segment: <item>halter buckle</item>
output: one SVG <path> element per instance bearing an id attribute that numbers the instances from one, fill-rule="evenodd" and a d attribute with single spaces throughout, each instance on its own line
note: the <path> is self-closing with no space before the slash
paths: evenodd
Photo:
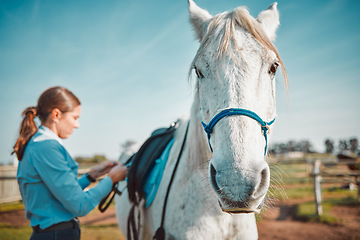
<path id="1" fill-rule="evenodd" d="M 267 135 L 270 133 L 270 128 L 268 124 L 265 124 L 265 126 L 263 126 L 264 133 Z M 265 131 L 265 129 L 266 129 L 266 130 Z"/>

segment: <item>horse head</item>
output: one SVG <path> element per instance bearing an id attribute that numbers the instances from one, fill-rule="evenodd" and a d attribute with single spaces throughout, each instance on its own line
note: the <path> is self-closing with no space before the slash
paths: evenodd
<path id="1" fill-rule="evenodd" d="M 196 5 L 193 1 L 189 0 L 190 19 L 200 42 L 200 46 L 192 63 L 192 68 L 196 73 L 197 77 L 196 86 L 197 112 L 205 128 L 212 153 L 209 168 L 210 182 L 217 195 L 222 210 L 226 212 L 239 213 L 258 212 L 261 207 L 267 193 L 270 182 L 270 170 L 265 158 L 267 145 L 268 123 L 272 123 L 276 116 L 275 76 L 278 66 L 281 66 L 285 81 L 287 81 L 286 71 L 275 47 L 272 42 L 279 24 L 279 14 L 277 8 L 277 3 L 272 4 L 268 9 L 260 13 L 256 19 L 251 16 L 246 8 L 240 7 L 235 9 L 231 12 L 226 12 L 213 16 Z M 223 114 L 232 111 L 238 110 L 235 114 Z"/>

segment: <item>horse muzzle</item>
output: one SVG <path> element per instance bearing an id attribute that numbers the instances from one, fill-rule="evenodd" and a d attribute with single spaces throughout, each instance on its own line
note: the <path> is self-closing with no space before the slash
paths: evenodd
<path id="1" fill-rule="evenodd" d="M 211 163 L 210 165 L 210 182 L 212 187 L 216 193 L 218 197 L 218 201 L 221 208 L 223 212 L 231 213 L 235 214 L 240 213 L 259 213 L 263 205 L 264 200 L 269 186 L 270 171 L 267 165 L 261 170 L 259 175 L 256 181 L 245 181 L 239 174 L 239 177 L 234 177 L 235 174 L 227 173 L 227 175 L 218 173 L 215 168 Z M 231 179 L 226 179 L 228 177 Z"/>

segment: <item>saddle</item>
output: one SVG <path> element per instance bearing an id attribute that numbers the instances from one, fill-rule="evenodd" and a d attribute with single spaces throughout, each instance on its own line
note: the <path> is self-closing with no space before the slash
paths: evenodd
<path id="1" fill-rule="evenodd" d="M 144 189 L 145 184 L 155 165 L 156 165 L 156 161 L 173 138 L 175 131 L 179 125 L 179 121 L 173 123 L 167 128 L 161 128 L 154 131 L 141 147 L 138 152 L 131 156 L 124 164 L 125 166 L 129 167 L 128 174 L 127 183 L 127 187 L 130 201 L 136 206 L 145 196 Z M 122 195 L 122 192 L 118 188 L 118 183 L 113 185 L 112 190 L 105 198 L 103 198 L 99 204 L 98 208 L 100 212 L 105 212 L 110 205 L 114 198 L 116 194 Z"/>
<path id="2" fill-rule="evenodd" d="M 162 155 L 165 149 L 167 149 L 167 153 L 173 139 L 174 135 L 180 124 L 180 122 L 178 121 L 173 123 L 167 128 L 162 128 L 155 130 L 139 149 L 138 152 L 131 156 L 124 164 L 124 165 L 129 167 L 128 173 L 127 184 L 128 195 L 129 199 L 132 203 L 128 218 L 127 231 L 127 239 L 132 240 L 130 239 L 138 240 L 139 238 L 138 234 L 140 231 L 140 212 L 135 213 L 138 206 L 141 200 L 146 198 L 146 194 L 144 188 L 147 183 L 148 179 L 157 163 L 158 159 L 163 157 Z M 180 159 L 186 138 L 185 134 L 184 140 L 176 165 L 175 169 L 172 175 L 168 189 L 162 216 L 162 220 L 160 230 L 156 232 L 154 239 L 164 239 L 165 233 L 163 229 L 163 224 L 165 216 L 166 202 L 167 196 L 176 171 L 176 168 Z M 118 189 L 117 184 L 115 184 L 111 193 L 100 202 L 99 209 L 102 213 L 107 209 L 116 194 L 123 194 Z M 153 187 L 156 190 L 152 190 L 152 200 L 156 193 L 158 185 Z M 165 161 L 161 163 L 166 165 L 166 161 Z M 164 169 L 164 165 L 161 168 Z M 152 203 L 147 203 L 148 205 Z"/>
<path id="3" fill-rule="evenodd" d="M 151 172 L 156 164 L 156 160 L 160 157 L 164 150 L 172 139 L 173 139 L 175 131 L 178 127 L 180 123 L 176 122 L 171 124 L 171 126 L 167 128 L 161 128 L 154 131 L 151 135 L 140 148 L 138 152 L 133 155 L 124 165 L 129 165 L 128 175 L 127 182 L 127 188 L 130 201 L 137 205 L 145 196 L 144 186 Z"/>
<path id="4" fill-rule="evenodd" d="M 171 123 L 171 126 L 167 128 L 162 128 L 155 130 L 140 148 L 138 152 L 133 155 L 124 165 L 129 165 L 127 185 L 129 199 L 133 205 L 130 210 L 128 218 L 127 231 L 127 239 L 139 240 L 138 234 L 140 231 L 140 211 L 136 214 L 135 212 L 141 200 L 145 198 L 145 194 L 144 187 L 157 161 L 174 136 L 175 130 L 179 127 L 179 122 Z"/>

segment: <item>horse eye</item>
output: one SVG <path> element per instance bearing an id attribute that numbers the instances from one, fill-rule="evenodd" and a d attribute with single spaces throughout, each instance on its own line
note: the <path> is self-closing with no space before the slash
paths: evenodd
<path id="1" fill-rule="evenodd" d="M 272 64 L 269 70 L 270 75 L 271 74 L 275 74 L 279 65 L 277 62 L 276 62 Z"/>
<path id="2" fill-rule="evenodd" d="M 201 72 L 200 70 L 195 67 L 194 66 L 195 72 L 196 74 L 199 79 L 200 79 L 204 78 L 204 76 Z"/>

